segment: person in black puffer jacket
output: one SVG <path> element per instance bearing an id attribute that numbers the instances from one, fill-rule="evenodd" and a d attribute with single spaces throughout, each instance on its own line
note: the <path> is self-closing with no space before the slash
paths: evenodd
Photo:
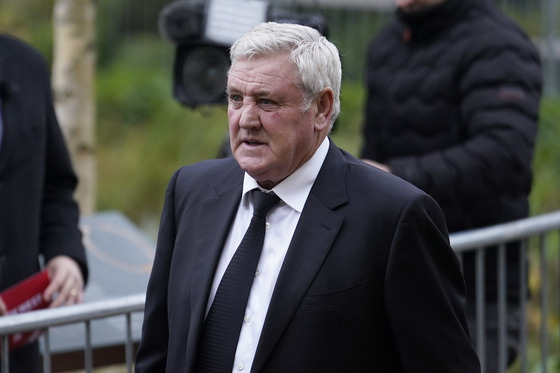
<path id="1" fill-rule="evenodd" d="M 397 0 L 396 17 L 377 33 L 369 47 L 366 79 L 367 95 L 361 157 L 367 162 L 403 178 L 433 196 L 443 209 L 450 232 L 469 230 L 528 217 L 529 211 L 528 199 L 532 182 L 531 165 L 535 142 L 542 85 L 540 62 L 537 51 L 521 28 L 496 8 L 490 0 Z M 520 303 L 526 298 L 520 296 L 520 272 L 519 243 L 508 244 L 507 254 L 508 366 L 515 360 L 518 348 Z M 496 249 L 486 253 L 485 287 L 487 348 L 486 353 L 486 372 L 497 372 L 497 351 L 496 318 L 497 300 Z M 463 254 L 463 267 L 467 290 L 467 314 L 470 320 L 471 334 L 475 333 L 475 274 L 474 254 Z"/>

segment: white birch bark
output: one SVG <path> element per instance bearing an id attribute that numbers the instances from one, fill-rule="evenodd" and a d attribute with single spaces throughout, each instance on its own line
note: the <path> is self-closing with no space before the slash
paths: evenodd
<path id="1" fill-rule="evenodd" d="M 79 179 L 78 189 L 75 196 L 80 206 L 81 215 L 92 214 L 95 210 L 96 180 L 95 135 L 96 112 L 95 107 L 95 88 L 94 84 L 96 61 L 95 19 L 96 15 L 95 0 L 55 0 L 53 16 L 54 38 L 53 67 L 53 85 L 56 112 L 67 143 L 74 167 Z"/>

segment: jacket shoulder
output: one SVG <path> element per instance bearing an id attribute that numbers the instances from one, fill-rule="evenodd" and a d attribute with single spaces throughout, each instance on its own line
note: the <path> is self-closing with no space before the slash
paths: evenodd
<path id="1" fill-rule="evenodd" d="M 238 185 L 242 182 L 244 173 L 235 160 L 231 157 L 227 158 L 206 160 L 181 167 L 175 173 L 170 183 L 174 185 L 175 189 L 182 192 L 189 191 L 189 192 L 198 191 L 198 193 L 205 193 L 215 190 L 226 190 L 234 185 Z"/>
<path id="2" fill-rule="evenodd" d="M 371 196 L 382 197 L 379 199 L 384 199 L 393 203 L 397 201 L 408 201 L 406 203 L 415 199 L 428 195 L 423 191 L 409 182 L 400 177 L 390 173 L 386 172 L 368 164 L 356 158 L 344 151 L 342 151 L 347 163 L 347 171 L 346 175 L 347 181 L 347 185 L 351 191 L 354 187 L 358 193 L 363 193 Z"/>
<path id="3" fill-rule="evenodd" d="M 495 15 L 475 13 L 456 29 L 457 36 L 463 39 L 469 47 L 465 49 L 473 54 L 477 54 L 484 50 L 494 50 L 496 54 L 504 50 L 513 50 L 529 59 L 538 59 L 538 51 L 524 30 L 512 20 L 503 14 Z"/>
<path id="4" fill-rule="evenodd" d="M 41 53 L 35 48 L 22 40 L 14 36 L 6 34 L 0 34 L 0 49 L 5 51 L 9 51 L 11 53 L 4 53 L 4 59 L 8 61 L 14 61 L 18 62 L 25 61 L 35 61 L 41 64 L 46 64 L 45 60 Z"/>

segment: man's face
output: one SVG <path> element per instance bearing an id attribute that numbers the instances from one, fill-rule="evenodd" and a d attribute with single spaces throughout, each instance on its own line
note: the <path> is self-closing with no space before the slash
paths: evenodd
<path id="1" fill-rule="evenodd" d="M 316 125 L 317 105 L 313 104 L 309 110 L 302 112 L 303 101 L 301 92 L 296 84 L 298 80 L 297 67 L 284 55 L 271 56 L 237 60 L 232 66 L 227 83 L 230 142 L 233 154 L 242 169 L 258 181 L 261 186 L 268 189 L 272 188 L 304 164 L 313 154 L 323 138 L 324 128 L 321 124 Z"/>
<path id="2" fill-rule="evenodd" d="M 444 0 L 395 0 L 397 7 L 406 12 L 415 12 L 436 4 L 446 1 Z"/>

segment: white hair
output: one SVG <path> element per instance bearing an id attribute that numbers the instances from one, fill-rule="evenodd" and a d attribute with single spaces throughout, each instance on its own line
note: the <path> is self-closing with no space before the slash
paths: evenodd
<path id="1" fill-rule="evenodd" d="M 310 27 L 297 24 L 266 22 L 256 26 L 233 43 L 230 50 L 230 57 L 233 64 L 240 58 L 262 57 L 277 54 L 288 53 L 290 61 L 297 66 L 299 74 L 300 84 L 304 105 L 303 110 L 308 110 L 312 102 L 324 88 L 330 87 L 333 91 L 334 97 L 333 111 L 330 124 L 331 129 L 340 112 L 340 94 L 342 74 L 342 68 L 338 49 L 315 29 Z"/>

